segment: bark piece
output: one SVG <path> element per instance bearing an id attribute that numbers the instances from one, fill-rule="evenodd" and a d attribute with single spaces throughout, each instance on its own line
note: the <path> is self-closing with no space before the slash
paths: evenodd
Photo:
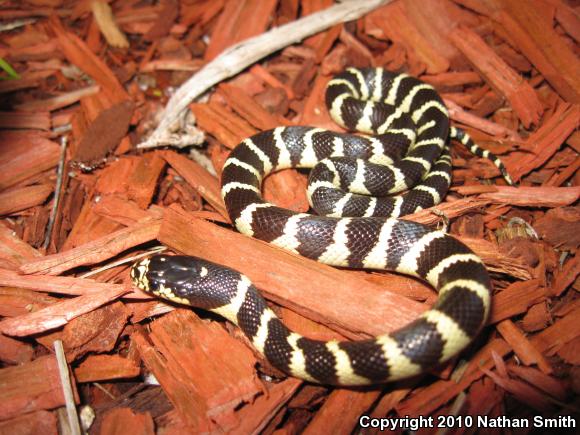
<path id="1" fill-rule="evenodd" d="M 139 376 L 141 367 L 129 358 L 124 358 L 118 355 L 94 355 L 86 358 L 74 371 L 77 382 L 82 383 L 132 378 Z"/>
<path id="2" fill-rule="evenodd" d="M 492 324 L 509 318 L 527 311 L 530 306 L 546 299 L 547 295 L 547 290 L 541 287 L 538 278 L 531 280 L 523 281 L 513 283 L 498 293 L 493 296 L 491 313 L 489 323 Z"/>
<path id="3" fill-rule="evenodd" d="M 503 160 L 508 165 L 511 178 L 517 181 L 524 175 L 539 167 L 552 157 L 566 139 L 577 127 L 580 121 L 580 106 L 576 105 L 562 104 L 557 106 L 553 114 L 544 122 L 542 126 L 531 135 L 527 139 L 522 145 L 522 149 L 526 152 L 515 152 Z"/>
<path id="4" fill-rule="evenodd" d="M 523 186 L 519 187 L 503 186 L 495 186 L 496 192 L 482 193 L 479 197 L 500 204 L 508 204 L 514 206 L 555 207 L 569 205 L 577 201 L 580 196 L 580 187 L 531 187 Z M 461 188 L 457 191 L 463 192 Z"/>
<path id="5" fill-rule="evenodd" d="M 512 42 L 540 72 L 566 101 L 574 103 L 580 103 L 580 83 L 577 72 L 580 71 L 580 61 L 577 56 L 568 46 L 562 38 L 556 33 L 551 24 L 543 15 L 540 8 L 530 8 L 525 1 L 518 0 L 509 2 L 501 2 L 502 10 L 495 16 Z"/>
<path id="6" fill-rule="evenodd" d="M 303 433 L 313 435 L 323 433 L 343 434 L 346 435 L 352 433 L 353 429 L 359 427 L 359 419 L 361 415 L 368 414 L 368 410 L 381 393 L 380 388 L 373 391 L 352 391 L 348 389 L 335 389 L 329 396 L 321 408 L 316 414 L 305 429 Z"/>
<path id="7" fill-rule="evenodd" d="M 240 1 L 227 2 L 224 10 L 219 17 L 210 43 L 205 54 L 205 60 L 211 60 L 227 48 L 235 43 L 260 34 L 266 30 L 277 2 L 272 0 L 263 1 L 259 0 L 244 0 Z"/>
<path id="8" fill-rule="evenodd" d="M 448 35 L 455 45 L 469 60 L 478 71 L 495 90 L 506 98 L 526 129 L 533 124 L 538 124 L 543 108 L 532 87 L 514 71 L 473 31 L 465 27 L 458 27 Z"/>
<path id="9" fill-rule="evenodd" d="M 119 101 L 106 92 L 98 93 L 81 99 L 81 110 L 76 112 L 73 121 L 73 132 L 76 140 L 72 145 L 71 154 L 73 160 L 89 167 L 96 165 L 114 149 L 120 143 L 122 138 L 126 135 L 133 112 L 134 103 L 127 99 Z"/>
<path id="10" fill-rule="evenodd" d="M 203 196 L 206 201 L 212 205 L 212 207 L 226 219 L 230 220 L 221 197 L 221 191 L 218 180 L 199 164 L 176 153 L 170 152 L 166 152 L 161 155 L 189 184 Z"/>
<path id="11" fill-rule="evenodd" d="M 494 363 L 492 357 L 492 353 L 502 356 L 510 352 L 511 348 L 503 339 L 493 339 L 480 349 L 470 360 L 461 379 L 457 381 L 453 380 L 440 380 L 422 389 L 419 394 L 414 395 L 408 399 L 400 403 L 396 408 L 399 415 L 419 416 L 420 415 L 429 415 L 455 397 L 466 389 L 475 381 L 481 378 L 484 374 L 481 370 L 482 368 L 493 367 Z"/>
<path id="12" fill-rule="evenodd" d="M 153 323 L 147 337 L 143 331 L 135 332 L 132 337 L 146 366 L 155 376 L 185 423 L 198 431 L 219 427 L 225 430 L 231 429 L 239 424 L 238 418 L 232 411 L 244 401 L 251 400 L 262 390 L 254 372 L 255 359 L 251 351 L 245 345 L 229 336 L 219 324 L 200 320 L 191 310 L 176 310 Z M 149 342 L 155 343 L 154 349 Z"/>
<path id="13" fill-rule="evenodd" d="M 54 329 L 63 326 L 71 320 L 79 316 L 117 299 L 122 295 L 131 291 L 128 287 L 117 286 L 107 291 L 96 294 L 89 294 L 53 304 L 47 307 L 32 313 L 0 321 L 0 331 L 6 335 L 19 336 L 27 336 L 53 330 Z"/>
<path id="14" fill-rule="evenodd" d="M 50 113 L 48 112 L 40 112 L 38 111 L 34 113 L 14 112 L 0 112 L 0 129 L 30 129 L 49 130 L 51 126 Z"/>
<path id="15" fill-rule="evenodd" d="M 8 318 L 27 314 L 34 312 L 58 302 L 58 299 L 48 295 L 40 294 L 36 291 L 32 291 L 19 287 L 14 287 L 10 286 L 0 288 L 0 298 L 1 302 L 0 309 L 0 315 Z M 0 270 L 0 274 L 4 275 L 3 270 Z"/>
<path id="16" fill-rule="evenodd" d="M 103 418 L 100 429 L 100 434 L 105 435 L 122 435 L 127 433 L 127 428 L 130 428 L 130 432 L 133 434 L 144 435 L 155 435 L 155 425 L 152 417 L 148 412 L 144 413 L 134 413 L 130 408 L 117 408 L 107 411 Z"/>
<path id="17" fill-rule="evenodd" d="M 537 364 L 543 373 L 549 374 L 552 373 L 552 369 L 550 365 L 542 355 L 531 343 L 525 336 L 523 332 L 512 322 L 509 320 L 504 320 L 497 325 L 498 330 L 502 336 L 512 347 L 515 353 L 525 365 Z"/>
<path id="18" fill-rule="evenodd" d="M 570 342 L 580 336 L 580 322 L 577 321 L 580 314 L 580 307 L 577 306 L 563 317 L 550 326 L 533 336 L 531 340 L 538 350 L 549 356 L 554 354 L 564 347 Z"/>
<path id="19" fill-rule="evenodd" d="M 382 7 L 368 14 L 365 18 L 367 24 L 380 30 L 383 35 L 372 35 L 378 37 L 387 38 L 402 45 L 406 49 L 408 54 L 411 53 L 421 62 L 425 65 L 426 71 L 431 74 L 435 74 L 447 71 L 450 65 L 449 60 L 441 50 L 427 38 L 421 32 L 408 10 L 408 4 L 404 2 L 393 2 L 390 4 Z"/>
<path id="20" fill-rule="evenodd" d="M 60 146 L 37 133 L 25 132 L 12 132 L 2 131 L 0 134 L 0 190 L 4 190 L 8 187 L 13 186 L 28 178 L 32 177 L 56 166 L 59 160 L 60 154 Z"/>
<path id="21" fill-rule="evenodd" d="M 0 422 L 0 433 L 13 434 L 33 434 L 54 435 L 58 435 L 57 417 L 54 412 L 44 411 L 38 411 L 21 415 L 12 419 Z"/>
<path id="22" fill-rule="evenodd" d="M 131 173 L 125 183 L 127 189 L 126 194 L 128 199 L 134 201 L 143 209 L 146 209 L 151 203 L 157 188 L 157 181 L 165 167 L 165 162 L 159 154 L 155 153 L 151 153 L 143 156 L 139 159 L 135 168 Z"/>
<path id="23" fill-rule="evenodd" d="M 53 191 L 54 187 L 50 185 L 42 184 L 18 188 L 16 188 L 0 193 L 0 215 L 8 215 L 25 210 L 44 203 L 48 197 Z"/>
<path id="24" fill-rule="evenodd" d="M 56 359 L 53 355 L 47 355 L 38 358 L 34 361 L 17 366 L 0 369 L 0 398 L 3 404 L 0 408 L 0 420 L 12 418 L 24 413 L 42 410 L 53 409 L 64 405 L 64 399 Z M 75 398 L 78 404 L 78 398 L 75 390 Z"/>
<path id="25" fill-rule="evenodd" d="M 251 136 L 257 132 L 251 125 L 244 120 L 220 105 L 214 104 L 205 104 L 194 103 L 189 106 L 195 115 L 200 128 L 217 139 L 228 148 L 232 149 L 244 139 Z"/>
<path id="26" fill-rule="evenodd" d="M 258 433 L 264 429 L 271 419 L 275 417 L 277 412 L 284 409 L 282 409 L 298 390 L 302 383 L 300 380 L 290 378 L 282 382 L 270 386 L 265 394 L 260 395 L 251 403 L 247 404 L 237 412 L 240 421 L 235 431 L 239 433 Z"/>
<path id="27" fill-rule="evenodd" d="M 508 371 L 547 393 L 556 399 L 562 401 L 566 400 L 567 392 L 562 383 L 553 377 L 541 372 L 535 368 L 514 365 L 513 363 L 508 366 Z"/>
<path id="28" fill-rule="evenodd" d="M 125 327 L 129 314 L 122 303 L 118 302 L 114 302 L 103 306 L 72 319 L 65 325 L 61 338 L 66 352 L 67 360 L 72 361 L 79 358 L 89 352 L 101 353 L 108 352 L 113 350 L 121 333 Z"/>
<path id="29" fill-rule="evenodd" d="M 24 275 L 11 271 L 0 269 L 0 286 L 18 287 L 22 293 L 22 289 L 29 289 L 52 293 L 68 295 L 80 295 L 103 292 L 113 289 L 121 290 L 124 285 L 97 282 L 91 279 L 86 279 L 74 277 L 50 276 L 44 276 L 40 280 L 38 276 L 30 275 Z M 40 298 L 38 294 L 32 292 L 31 302 L 41 303 L 45 298 Z M 54 299 L 46 296 L 46 303 L 54 301 Z"/>
<path id="30" fill-rule="evenodd" d="M 43 273 L 51 275 L 57 275 L 67 270 L 84 265 L 89 265 L 104 261 L 132 247 L 156 239 L 159 228 L 159 221 L 155 220 L 149 220 L 149 221 L 136 223 L 130 227 L 124 228 L 114 232 L 108 235 L 70 250 L 29 261 L 21 266 L 22 272 L 27 274 L 36 273 Z"/>
<path id="31" fill-rule="evenodd" d="M 540 331 L 546 328 L 550 323 L 552 319 L 552 316 L 548 309 L 545 302 L 539 302 L 541 303 L 534 304 L 528 311 L 522 320 L 522 328 L 527 332 L 531 332 Z"/>
<path id="32" fill-rule="evenodd" d="M 40 112 L 44 111 L 51 112 L 61 109 L 79 102 L 82 98 L 87 98 L 99 93 L 100 89 L 99 85 L 94 85 L 72 91 L 63 93 L 53 97 L 45 99 L 39 99 L 15 105 L 14 108 L 18 110 L 32 112 Z"/>
<path id="33" fill-rule="evenodd" d="M 569 286 L 574 282 L 576 278 L 580 273 L 580 256 L 577 254 L 574 258 L 567 261 L 565 265 L 559 270 L 554 274 L 554 279 L 552 283 L 551 289 L 554 295 L 558 296 L 562 294 L 566 289 Z"/>
<path id="34" fill-rule="evenodd" d="M 259 130 L 268 130 L 283 125 L 290 124 L 283 117 L 275 116 L 271 114 L 258 104 L 247 94 L 241 89 L 235 86 L 224 83 L 219 85 L 219 93 L 224 96 L 229 106 L 242 117 Z"/>
<path id="35" fill-rule="evenodd" d="M 22 341 L 0 334 L 0 361 L 10 364 L 22 364 L 31 361 L 34 355 L 34 350 L 32 346 Z"/>
<path id="36" fill-rule="evenodd" d="M 19 264 L 29 259 L 42 257 L 41 253 L 17 237 L 4 223 L 0 223 L 0 258 L 7 260 L 15 264 Z"/>
<path id="37" fill-rule="evenodd" d="M 56 34 L 59 46 L 69 61 L 74 64 L 86 73 L 105 90 L 113 101 L 119 102 L 129 99 L 128 95 L 123 87 L 109 68 L 103 61 L 96 56 L 80 38 L 64 29 L 63 25 L 59 20 L 56 15 L 52 15 L 50 22 L 50 28 Z"/>
<path id="38" fill-rule="evenodd" d="M 551 245 L 562 250 L 576 251 L 580 243 L 580 209 L 572 207 L 563 207 L 547 211 L 545 215 L 534 223 L 534 227 L 540 237 Z"/>

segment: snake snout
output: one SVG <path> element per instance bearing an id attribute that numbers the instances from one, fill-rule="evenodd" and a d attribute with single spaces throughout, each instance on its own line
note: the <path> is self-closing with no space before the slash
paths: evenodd
<path id="1" fill-rule="evenodd" d="M 145 258 L 133 264 L 130 270 L 130 276 L 132 281 L 135 286 L 143 290 L 148 291 L 149 285 L 147 278 L 147 273 L 149 266 L 150 260 L 149 258 Z"/>

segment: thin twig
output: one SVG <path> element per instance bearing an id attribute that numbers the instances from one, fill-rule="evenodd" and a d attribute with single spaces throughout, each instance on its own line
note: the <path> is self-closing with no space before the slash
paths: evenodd
<path id="1" fill-rule="evenodd" d="M 158 126 L 147 140 L 139 144 L 137 148 L 148 148 L 168 145 L 179 146 L 185 146 L 202 143 L 203 137 L 192 135 L 180 135 L 178 131 L 186 127 L 180 124 L 188 105 L 194 100 L 216 84 L 238 73 L 264 57 L 287 46 L 298 42 L 311 35 L 322 31 L 339 23 L 353 20 L 380 6 L 388 3 L 393 0 L 348 0 L 321 11 L 273 29 L 267 32 L 241 42 L 227 49 L 216 58 L 201 69 L 178 89 L 168 102 Z"/>
<path id="2" fill-rule="evenodd" d="M 44 249 L 47 249 L 50 242 L 59 204 L 60 202 L 62 185 L 63 183 L 65 163 L 66 156 L 67 142 L 67 137 L 63 136 L 61 140 L 61 152 L 59 164 L 57 171 L 57 177 L 54 196 L 53 206 L 50 214 L 49 221 L 47 227 L 45 239 L 43 245 Z"/>
<path id="3" fill-rule="evenodd" d="M 81 433 L 78 416 L 75 403 L 70 376 L 62 341 L 60 340 L 54 340 L 54 346 L 61 382 L 67 412 L 68 420 L 71 432 L 74 435 L 80 435 Z"/>
<path id="4" fill-rule="evenodd" d="M 140 254 L 126 258 L 121 259 L 117 261 L 108 263 L 104 266 L 90 271 L 84 274 L 78 277 L 85 279 L 103 271 L 107 270 L 120 265 L 133 262 L 141 258 L 160 253 L 168 249 L 163 246 L 158 246 Z"/>

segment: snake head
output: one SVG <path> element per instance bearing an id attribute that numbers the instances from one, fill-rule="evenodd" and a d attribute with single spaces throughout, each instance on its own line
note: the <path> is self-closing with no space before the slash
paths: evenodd
<path id="1" fill-rule="evenodd" d="M 132 266 L 130 273 L 134 285 L 147 292 L 174 302 L 190 305 L 190 301 L 185 297 L 190 293 L 188 289 L 192 286 L 192 279 L 195 283 L 195 278 L 199 276 L 200 268 L 195 262 L 190 261 L 183 265 L 183 257 L 163 255 L 155 255 L 139 261 Z"/>
<path id="2" fill-rule="evenodd" d="M 235 274 L 239 276 L 239 273 L 199 258 L 187 256 L 154 255 L 139 261 L 132 266 L 130 274 L 134 285 L 145 291 L 173 302 L 208 309 L 227 304 L 232 292 L 225 283 L 238 281 L 224 279 L 226 274 Z"/>

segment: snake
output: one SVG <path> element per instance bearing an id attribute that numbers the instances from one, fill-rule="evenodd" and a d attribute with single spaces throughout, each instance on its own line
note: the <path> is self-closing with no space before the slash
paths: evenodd
<path id="1" fill-rule="evenodd" d="M 470 344 L 485 324 L 489 314 L 492 285 L 482 260 L 462 242 L 444 232 L 399 217 L 434 205 L 441 201 L 451 183 L 450 139 L 458 140 L 475 154 L 490 159 L 510 183 L 509 175 L 499 158 L 475 144 L 466 132 L 450 125 L 448 110 L 433 86 L 404 73 L 394 73 L 381 68 L 349 68 L 328 81 L 325 98 L 332 119 L 339 125 L 358 134 L 335 132 L 314 127 L 286 126 L 260 132 L 237 145 L 224 163 L 221 180 L 221 194 L 231 221 L 240 233 L 262 240 L 291 252 L 332 266 L 392 271 L 421 279 L 438 291 L 438 297 L 432 307 L 401 329 L 366 339 L 350 341 L 310 339 L 289 329 L 268 305 L 250 279 L 238 271 L 195 257 L 162 254 L 140 260 L 130 270 L 135 286 L 168 300 L 217 313 L 238 326 L 256 349 L 270 364 L 289 375 L 314 383 L 345 386 L 374 384 L 399 380 L 423 374 L 455 357 Z M 287 168 L 311 168 L 307 193 L 311 207 L 319 214 L 299 213 L 266 202 L 261 195 L 262 180 L 270 173 Z"/>

